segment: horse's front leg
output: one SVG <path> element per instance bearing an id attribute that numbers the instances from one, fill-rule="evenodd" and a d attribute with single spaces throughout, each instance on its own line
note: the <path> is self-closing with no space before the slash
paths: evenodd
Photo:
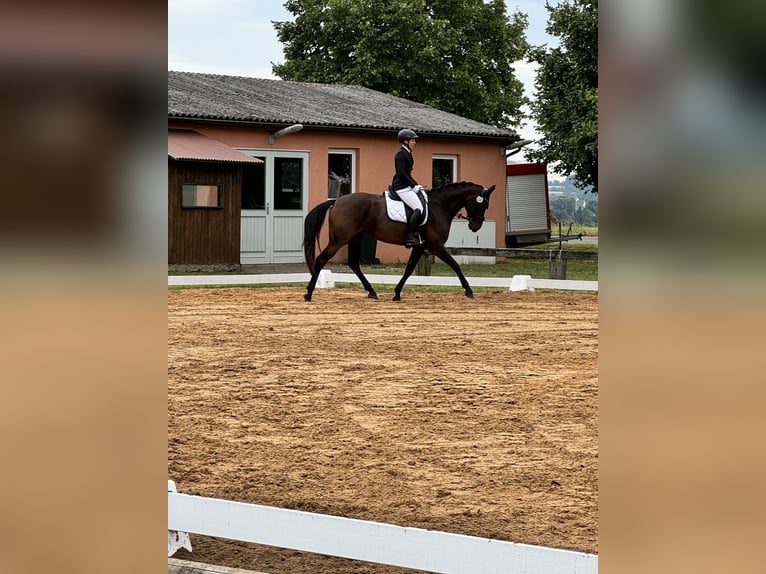
<path id="1" fill-rule="evenodd" d="M 424 243 L 419 246 L 413 247 L 403 275 L 399 282 L 395 288 L 395 294 L 392 301 L 401 301 L 401 292 L 405 283 L 414 270 L 419 260 L 425 251 L 427 246 Z"/>
<path id="2" fill-rule="evenodd" d="M 474 294 L 458 263 L 455 260 L 446 250 L 443 246 L 442 246 L 433 250 L 434 254 L 444 262 L 449 265 L 451 269 L 455 272 L 464 290 L 466 297 L 473 298 Z"/>

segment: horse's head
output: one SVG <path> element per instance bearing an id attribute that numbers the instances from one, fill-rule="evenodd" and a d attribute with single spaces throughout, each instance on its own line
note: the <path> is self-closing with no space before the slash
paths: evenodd
<path id="1" fill-rule="evenodd" d="M 464 205 L 467 215 L 469 229 L 473 232 L 477 232 L 482 227 L 485 217 L 485 213 L 489 205 L 489 199 L 496 186 L 493 185 L 489 188 L 482 188 L 480 192 L 467 196 Z"/>

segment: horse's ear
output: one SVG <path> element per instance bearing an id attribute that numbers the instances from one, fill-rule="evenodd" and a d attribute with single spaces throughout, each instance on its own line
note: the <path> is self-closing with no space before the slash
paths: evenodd
<path id="1" fill-rule="evenodd" d="M 481 194 L 484 197 L 488 199 L 490 195 L 494 190 L 496 186 L 493 184 L 490 188 L 486 189 L 483 190 Z"/>

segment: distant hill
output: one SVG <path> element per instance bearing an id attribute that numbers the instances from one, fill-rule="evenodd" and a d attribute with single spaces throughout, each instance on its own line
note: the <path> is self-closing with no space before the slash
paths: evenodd
<path id="1" fill-rule="evenodd" d="M 591 193 L 592 187 L 584 189 L 578 188 L 570 178 L 562 180 L 548 179 L 550 209 L 553 216 L 564 224 L 572 222 L 588 225 L 598 225 L 598 194 Z"/>
<path id="2" fill-rule="evenodd" d="M 592 185 L 585 188 L 578 188 L 570 177 L 563 180 L 558 180 L 549 178 L 548 182 L 549 192 L 554 193 L 574 194 L 581 199 L 592 199 L 598 196 L 595 194 L 591 193 Z"/>

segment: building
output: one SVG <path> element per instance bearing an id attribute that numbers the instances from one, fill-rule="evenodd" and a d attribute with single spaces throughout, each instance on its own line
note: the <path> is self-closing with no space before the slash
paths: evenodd
<path id="1" fill-rule="evenodd" d="M 405 126 L 419 133 L 413 177 L 428 188 L 456 181 L 470 181 L 504 190 L 506 178 L 506 147 L 521 139 L 514 131 L 498 128 L 359 86 L 320 84 L 182 72 L 168 72 L 168 202 L 169 264 L 249 264 L 302 262 L 303 219 L 311 208 L 328 198 L 355 192 L 383 193 L 393 177 L 393 157 L 399 146 L 395 134 Z M 402 246 L 377 243 L 375 256 L 383 262 L 406 261 L 410 252 Z M 500 197 L 490 203 L 487 220 L 506 221 L 506 204 Z M 496 225 L 495 247 L 505 245 L 505 225 Z M 345 259 L 343 250 L 334 259 Z"/>

